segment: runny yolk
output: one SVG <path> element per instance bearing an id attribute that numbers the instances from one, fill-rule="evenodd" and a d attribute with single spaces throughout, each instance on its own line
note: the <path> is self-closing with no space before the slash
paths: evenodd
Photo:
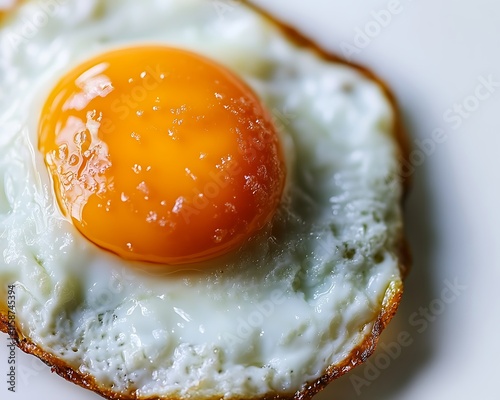
<path id="1" fill-rule="evenodd" d="M 285 177 L 285 168 L 280 143 L 270 116 L 254 92 L 228 69 L 204 57 L 181 49 L 156 46 L 115 50 L 94 58 L 70 71 L 54 88 L 44 106 L 39 127 L 39 146 L 53 179 L 59 205 L 81 233 L 94 243 L 127 259 L 166 264 L 182 264 L 202 261 L 222 255 L 238 247 L 270 221 L 281 198 Z"/>

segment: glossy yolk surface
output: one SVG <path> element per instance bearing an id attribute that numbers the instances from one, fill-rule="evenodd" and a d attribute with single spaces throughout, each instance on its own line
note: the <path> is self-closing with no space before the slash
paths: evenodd
<path id="1" fill-rule="evenodd" d="M 167 47 L 143 47 L 118 50 L 101 55 L 73 69 L 54 88 L 43 108 L 39 129 L 39 148 L 53 178 L 59 205 L 81 233 L 94 243 L 125 258 L 167 264 L 178 264 L 196 262 L 219 256 L 239 246 L 271 219 L 280 200 L 285 180 L 285 169 L 279 141 L 270 117 L 253 91 L 237 77 L 221 65 L 191 52 Z"/>

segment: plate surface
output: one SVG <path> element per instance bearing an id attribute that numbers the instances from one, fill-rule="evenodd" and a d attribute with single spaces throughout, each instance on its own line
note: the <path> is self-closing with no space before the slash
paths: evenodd
<path id="1" fill-rule="evenodd" d="M 497 336 L 500 329 L 498 286 L 500 279 L 500 211 L 500 186 L 498 175 L 500 168 L 500 51 L 500 3 L 494 0 L 478 0 L 473 2 L 396 0 L 307 0 L 254 0 L 279 18 L 289 22 L 329 50 L 367 66 L 389 83 L 400 103 L 413 146 L 412 161 L 408 168 L 413 184 L 406 206 L 407 230 L 414 255 L 414 262 L 401 308 L 387 331 L 383 334 L 378 349 L 368 362 L 332 384 L 315 399 L 320 400 L 382 399 L 395 400 L 497 398 L 497 361 L 500 355 Z M 57 400 L 72 398 L 87 400 L 102 398 L 61 379 L 35 358 L 17 352 L 17 393 L 7 393 L 7 337 L 1 334 L 0 354 L 1 397 L 25 400 L 42 397 Z M 239 4 L 237 0 L 212 0 L 226 13 Z"/>

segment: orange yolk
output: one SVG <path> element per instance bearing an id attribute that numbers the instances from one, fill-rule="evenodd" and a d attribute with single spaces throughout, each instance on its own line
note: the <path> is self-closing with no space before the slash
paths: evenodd
<path id="1" fill-rule="evenodd" d="M 179 264 L 197 262 L 220 256 L 239 246 L 271 220 L 281 197 L 285 179 L 285 168 L 280 144 L 270 116 L 252 90 L 225 67 L 194 53 L 173 48 L 151 46 L 116 50 L 97 57 L 73 69 L 55 87 L 44 106 L 39 127 L 39 146 L 53 179 L 59 205 L 81 233 L 94 243 L 127 259 L 168 264 Z"/>

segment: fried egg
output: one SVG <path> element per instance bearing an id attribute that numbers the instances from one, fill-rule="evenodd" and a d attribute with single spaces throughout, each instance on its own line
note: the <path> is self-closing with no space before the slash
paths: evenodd
<path id="1" fill-rule="evenodd" d="M 25 1 L 3 21 L 0 66 L 0 271 L 2 299 L 7 298 L 7 284 L 15 285 L 17 344 L 52 364 L 58 373 L 109 398 L 261 398 L 273 396 L 298 397 L 313 395 L 326 383 L 368 357 L 381 330 L 395 311 L 402 289 L 402 222 L 400 204 L 403 186 L 397 179 L 400 148 L 396 139 L 396 114 L 385 89 L 373 78 L 357 68 L 326 58 L 312 47 L 298 45 L 284 30 L 247 4 L 237 4 L 225 18 L 209 0 L 87 1 L 59 1 L 47 22 L 30 38 L 15 35 L 23 30 L 26 19 L 40 11 L 40 2 Z M 8 307 L 0 300 L 2 315 Z"/>

